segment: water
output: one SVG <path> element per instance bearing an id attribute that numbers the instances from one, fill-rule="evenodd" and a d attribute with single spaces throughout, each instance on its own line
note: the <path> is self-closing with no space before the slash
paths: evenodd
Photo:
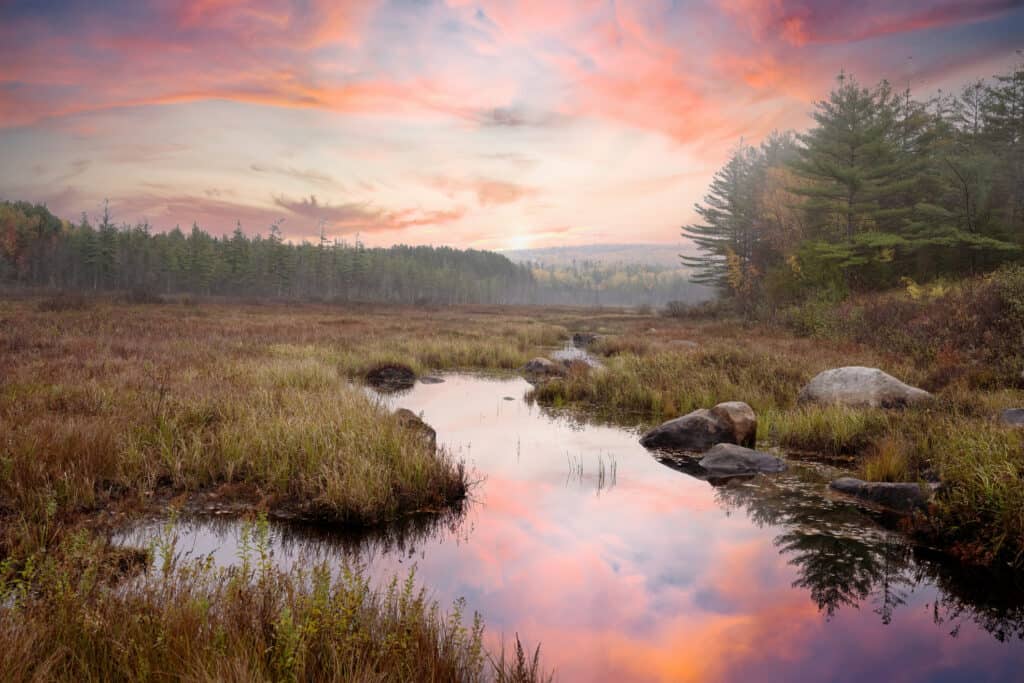
<path id="1" fill-rule="evenodd" d="M 991 681 L 1021 680 L 1024 657 L 1024 590 L 1011 578 L 962 574 L 925 553 L 915 552 L 863 510 L 826 492 L 829 471 L 813 466 L 794 465 L 788 473 L 733 481 L 719 489 L 659 462 L 638 444 L 635 432 L 608 426 L 583 425 L 520 400 L 530 387 L 525 381 L 453 375 L 442 384 L 418 384 L 410 392 L 383 399 L 422 414 L 446 446 L 484 478 L 462 516 L 412 521 L 375 535 L 358 537 L 307 526 L 273 525 L 271 538 L 275 560 L 284 566 L 319 558 L 337 561 L 346 553 L 357 554 L 375 576 L 384 577 L 416 566 L 418 577 L 443 604 L 465 596 L 468 608 L 483 614 L 493 644 L 518 632 L 527 643 L 541 642 L 544 663 L 555 668 L 559 680 L 663 681 Z M 205 518 L 180 523 L 181 548 L 228 564 L 237 558 L 240 521 Z M 160 523 L 148 523 L 123 535 L 122 541 L 143 543 L 159 531 Z"/>

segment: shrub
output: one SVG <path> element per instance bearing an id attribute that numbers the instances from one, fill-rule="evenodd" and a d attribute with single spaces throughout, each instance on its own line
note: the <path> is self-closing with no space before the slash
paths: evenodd
<path id="1" fill-rule="evenodd" d="M 37 310 L 44 312 L 57 312 L 78 311 L 87 310 L 91 307 L 91 303 L 87 297 L 79 292 L 61 291 L 53 296 L 42 300 L 37 306 Z"/>
<path id="2" fill-rule="evenodd" d="M 128 304 L 146 305 L 161 304 L 165 303 L 164 298 L 149 288 L 141 287 L 137 287 L 128 291 L 121 297 L 121 301 Z"/>

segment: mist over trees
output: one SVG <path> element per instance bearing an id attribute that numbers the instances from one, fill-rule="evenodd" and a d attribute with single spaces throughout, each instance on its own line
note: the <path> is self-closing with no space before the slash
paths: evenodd
<path id="1" fill-rule="evenodd" d="M 715 286 L 723 297 L 739 302 L 742 308 L 771 307 L 811 297 L 837 300 L 854 292 L 890 288 L 904 283 L 956 278 L 989 271 L 1009 261 L 1024 261 L 1024 69 L 1022 65 L 1008 74 L 968 84 L 959 93 L 941 93 L 925 101 L 915 99 L 909 89 L 897 92 L 886 80 L 869 89 L 850 76 L 841 73 L 832 92 L 814 107 L 812 128 L 803 133 L 775 133 L 757 147 L 741 144 L 713 179 L 703 203 L 695 206 L 701 222 L 683 227 L 681 234 L 699 247 L 699 256 L 683 258 L 683 263 L 696 269 L 693 281 Z"/>
<path id="2" fill-rule="evenodd" d="M 0 202 L 0 283 L 82 291 L 129 291 L 149 296 L 182 294 L 289 300 L 392 302 L 414 304 L 556 304 L 593 306 L 616 305 L 661 305 L 679 297 L 692 301 L 707 298 L 706 290 L 690 283 L 683 271 L 636 264 L 605 264 L 585 262 L 562 266 L 514 263 L 501 254 L 480 250 L 398 245 L 387 248 L 368 248 L 357 238 L 351 242 L 329 238 L 323 230 L 317 242 L 288 243 L 278 223 L 270 225 L 266 235 L 247 236 L 238 223 L 231 234 L 217 237 L 194 225 L 187 231 L 156 232 L 147 224 L 115 225 L 107 208 L 94 224 L 84 215 L 74 223 L 55 217 L 45 206 L 22 202 Z"/>

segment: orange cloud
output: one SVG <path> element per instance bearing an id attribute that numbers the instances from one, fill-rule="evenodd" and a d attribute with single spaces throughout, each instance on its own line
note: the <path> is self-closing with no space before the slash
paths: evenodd
<path id="1" fill-rule="evenodd" d="M 460 193 L 467 192 L 475 195 L 480 206 L 489 206 L 514 203 L 524 198 L 538 194 L 539 189 L 514 182 L 485 178 L 459 179 L 441 176 L 436 176 L 428 179 L 428 185 L 440 190 L 450 197 Z"/>

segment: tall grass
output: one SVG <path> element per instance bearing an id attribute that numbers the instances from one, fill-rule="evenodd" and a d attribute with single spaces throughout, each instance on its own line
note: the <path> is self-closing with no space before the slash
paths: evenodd
<path id="1" fill-rule="evenodd" d="M 127 569 L 96 560 L 112 556 L 103 542 L 83 532 L 68 538 L 59 553 L 39 557 L 39 562 L 0 582 L 0 666 L 5 681 L 321 681 L 533 681 L 545 678 L 536 658 L 527 664 L 488 655 L 483 645 L 483 623 L 478 614 L 466 625 L 462 600 L 444 612 L 416 583 L 413 569 L 402 582 L 395 578 L 382 589 L 375 589 L 357 567 L 346 564 L 334 575 L 325 563 L 286 572 L 276 568 L 269 557 L 265 521 L 246 530 L 238 565 L 216 569 L 208 560 L 181 561 L 171 536 L 154 545 L 155 568 L 125 582 L 116 580 Z"/>
<path id="2" fill-rule="evenodd" d="M 545 383 L 533 392 L 532 397 L 539 402 L 553 405 L 582 404 L 606 413 L 633 414 L 651 420 L 673 417 L 700 407 L 709 407 L 723 401 L 740 400 L 748 402 L 758 411 L 772 406 L 792 404 L 807 375 L 781 355 L 717 346 L 697 351 L 654 350 L 643 356 L 623 351 L 607 359 L 604 369 L 588 373 L 579 373 Z"/>

